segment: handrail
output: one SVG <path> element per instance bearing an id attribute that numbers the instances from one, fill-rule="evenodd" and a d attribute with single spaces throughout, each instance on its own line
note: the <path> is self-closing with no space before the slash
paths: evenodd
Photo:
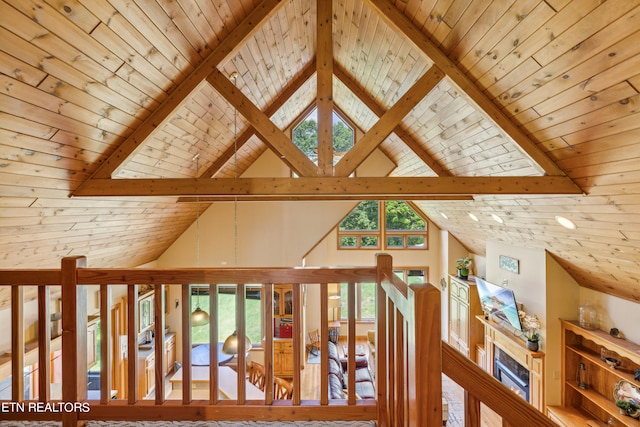
<path id="1" fill-rule="evenodd" d="M 253 419 L 272 420 L 377 420 L 380 427 L 437 425 L 441 424 L 441 378 L 442 372 L 465 389 L 467 426 L 479 426 L 480 401 L 503 417 L 505 425 L 527 425 L 554 426 L 552 422 L 511 392 L 472 362 L 441 341 L 440 314 L 441 292 L 430 285 L 406 285 L 394 274 L 390 255 L 376 255 L 376 267 L 332 268 L 154 269 L 94 269 L 84 267 L 85 259 L 80 257 L 63 259 L 61 270 L 0 270 L 0 286 L 11 286 L 14 311 L 19 313 L 24 300 L 24 288 L 38 286 L 39 310 L 38 328 L 49 331 L 50 323 L 46 302 L 51 285 L 61 286 L 65 305 L 63 321 L 63 399 L 68 402 L 86 401 L 86 360 L 79 348 L 86 348 L 86 285 L 100 285 L 100 317 L 109 320 L 113 285 L 127 284 L 128 301 L 137 301 L 137 283 L 156 284 L 153 312 L 158 330 L 163 330 L 163 285 L 181 285 L 184 302 L 190 298 L 189 283 L 208 284 L 213 296 L 218 283 L 237 283 L 241 290 L 245 284 L 260 283 L 269 296 L 275 283 L 292 283 L 297 302 L 294 315 L 299 329 L 301 311 L 299 300 L 303 283 L 320 289 L 320 315 L 328 319 L 328 283 L 347 283 L 349 319 L 347 323 L 348 366 L 355 366 L 355 283 L 360 282 L 377 282 L 376 369 L 376 400 L 355 400 L 355 374 L 351 369 L 347 375 L 349 399 L 329 403 L 327 386 L 328 366 L 328 329 L 324 321 L 321 327 L 321 393 L 319 401 L 309 402 L 300 399 L 300 353 L 295 358 L 294 382 L 296 391 L 292 400 L 274 402 L 270 388 L 262 401 L 247 401 L 242 397 L 235 401 L 219 400 L 216 393 L 217 369 L 210 370 L 209 400 L 192 400 L 190 370 L 183 371 L 183 400 L 165 400 L 162 383 L 162 334 L 155 334 L 156 359 L 155 377 L 159 392 L 154 400 L 137 400 L 136 380 L 129 389 L 129 399 L 109 400 L 111 348 L 102 345 L 101 400 L 89 402 L 90 413 L 16 413 L 15 420 L 62 420 L 64 426 L 71 426 L 88 419 L 107 420 L 151 420 L 155 419 L 194 420 L 218 419 L 241 420 Z M 126 307 L 132 321 L 128 326 L 129 357 L 137 360 L 138 303 Z M 24 326 L 20 316 L 12 316 L 15 322 L 12 333 L 14 371 L 19 373 L 25 353 L 15 349 L 24 345 L 19 332 Z M 271 298 L 266 298 L 263 321 L 265 325 L 265 353 L 273 351 L 273 315 Z M 189 304 L 183 304 L 181 316 L 183 321 L 183 367 L 190 367 Z M 39 361 L 47 361 L 51 337 L 43 332 L 38 339 Z M 43 368 L 39 375 L 41 401 L 48 402 L 49 371 Z M 15 401 L 20 401 L 23 388 L 20 375 L 15 375 L 13 381 Z M 269 384 L 273 376 L 273 354 L 265 354 L 265 369 Z M 107 320 L 100 323 L 102 336 L 110 336 L 111 323 Z M 237 376 L 239 392 L 245 386 L 242 366 Z M 131 363 L 128 370 L 130 378 L 137 378 L 137 363 Z M 296 328 L 295 346 L 302 346 L 301 330 Z M 238 332 L 241 343 L 246 331 L 241 320 Z M 243 315 L 243 302 L 238 297 L 237 316 Z M 216 329 L 211 322 L 210 336 L 217 342 Z M 210 365 L 217 365 L 216 352 L 211 352 Z M 244 352 L 240 352 L 240 363 L 244 362 Z"/>
<path id="2" fill-rule="evenodd" d="M 501 383 L 495 379 L 485 371 L 448 344 L 442 343 L 442 372 L 465 390 L 465 400 L 467 404 L 465 411 L 465 419 L 472 418 L 472 422 L 465 425 L 472 427 L 479 426 L 479 415 L 481 402 L 487 406 L 503 418 L 503 425 L 522 426 L 533 425 L 543 427 L 553 427 L 557 425 L 535 408 L 514 393 Z"/>

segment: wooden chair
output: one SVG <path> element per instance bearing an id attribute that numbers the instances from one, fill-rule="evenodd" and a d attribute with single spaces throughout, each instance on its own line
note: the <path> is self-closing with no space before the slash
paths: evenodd
<path id="1" fill-rule="evenodd" d="M 249 381 L 253 384 L 257 386 L 263 392 L 265 388 L 265 379 L 266 381 L 264 366 L 256 362 L 251 361 L 249 365 L 248 374 L 249 372 Z"/>
<path id="2" fill-rule="evenodd" d="M 308 352 L 313 355 L 317 356 L 320 349 L 320 334 L 318 329 L 317 329 L 310 331 L 308 334 L 310 342 L 306 347 Z"/>
<path id="3" fill-rule="evenodd" d="M 292 399 L 293 391 L 293 385 L 289 382 L 279 377 L 274 377 L 274 394 L 273 398 L 277 400 L 281 400 Z"/>

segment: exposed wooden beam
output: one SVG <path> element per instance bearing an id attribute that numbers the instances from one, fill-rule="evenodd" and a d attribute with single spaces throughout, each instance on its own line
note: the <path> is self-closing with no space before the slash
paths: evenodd
<path id="1" fill-rule="evenodd" d="M 297 78 L 288 84 L 278 96 L 263 112 L 269 117 L 273 116 L 289 99 L 298 90 L 316 73 L 316 63 L 314 59 L 302 71 Z M 248 126 L 250 127 L 237 137 L 236 144 L 232 144 L 200 177 L 213 177 L 233 156 L 236 150 L 242 147 L 256 132 L 254 126 Z"/>
<path id="2" fill-rule="evenodd" d="M 334 64 L 334 75 L 362 102 L 375 114 L 379 117 L 385 113 L 385 109 L 373 99 L 369 92 L 356 81 L 338 64 Z M 400 124 L 393 129 L 393 132 L 430 168 L 439 176 L 451 176 L 451 173 L 446 169 L 436 160 L 430 155 L 425 150 Z"/>
<path id="3" fill-rule="evenodd" d="M 332 119 L 333 109 L 333 66 L 332 1 L 317 0 L 317 49 L 316 53 L 317 61 L 317 103 L 318 133 L 317 137 L 318 151 L 318 164 L 319 174 L 327 176 L 333 175 L 333 123 Z"/>
<path id="4" fill-rule="evenodd" d="M 357 195 L 353 196 L 348 194 L 338 194 L 334 195 L 316 196 L 311 195 L 297 196 L 277 195 L 279 196 L 218 196 L 192 197 L 179 197 L 177 203 L 209 203 L 227 201 L 289 201 L 352 201 L 375 200 L 394 200 L 398 199 L 398 195 Z M 457 201 L 464 200 L 468 201 L 473 200 L 473 196 L 463 195 L 457 196 L 411 195 L 411 201 Z"/>
<path id="5" fill-rule="evenodd" d="M 146 139 L 156 131 L 180 105 L 186 101 L 191 93 L 200 85 L 216 66 L 239 49 L 245 40 L 257 32 L 260 27 L 260 23 L 269 19 L 285 2 L 281 0 L 264 0 L 249 13 L 249 14 L 207 57 L 203 62 L 198 65 L 190 75 L 186 77 L 160 105 L 105 161 L 92 175 L 89 179 L 96 178 L 106 178 L 112 176 L 128 157 L 135 153 Z"/>
<path id="6" fill-rule="evenodd" d="M 400 122 L 444 77 L 444 73 L 434 65 L 390 108 L 384 114 L 376 123 L 358 142 L 354 147 L 345 154 L 335 167 L 335 176 L 347 176 L 353 172 L 371 153 L 374 149 L 378 147 Z"/>
<path id="7" fill-rule="evenodd" d="M 300 176 L 315 176 L 317 173 L 317 167 L 291 142 L 290 138 L 273 123 L 268 116 L 264 113 L 250 100 L 225 76 L 221 72 L 216 69 L 206 79 L 226 100 L 235 107 L 263 137 L 265 142 L 289 164 L 292 169 Z"/>
<path id="8" fill-rule="evenodd" d="M 212 196 L 266 196 L 270 195 L 307 196 L 334 196 L 338 194 L 382 196 L 387 195 L 395 195 L 405 199 L 420 195 L 494 195 L 517 194 L 581 194 L 581 190 L 568 178 L 559 176 L 536 176 L 514 177 L 504 177 L 323 177 L 273 178 L 151 179 L 93 179 L 76 195 L 79 196 Z"/>
<path id="9" fill-rule="evenodd" d="M 449 78 L 503 130 L 512 138 L 523 152 L 541 168 L 541 172 L 551 175 L 565 175 L 563 171 L 508 117 L 467 77 L 465 73 L 436 46 L 432 43 L 430 39 L 399 10 L 394 4 L 387 0 L 365 0 L 368 5 L 378 13 L 379 17 L 397 31 L 407 37 L 417 48 L 421 50 L 443 70 Z"/>

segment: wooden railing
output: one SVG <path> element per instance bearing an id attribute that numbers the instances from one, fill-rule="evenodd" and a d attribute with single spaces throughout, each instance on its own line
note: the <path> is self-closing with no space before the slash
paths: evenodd
<path id="1" fill-rule="evenodd" d="M 441 376 L 443 372 L 465 388 L 469 397 L 467 407 L 468 426 L 479 426 L 479 401 L 484 401 L 504 417 L 505 425 L 526 425 L 521 419 L 536 420 L 536 425 L 554 425 L 519 398 L 504 391 L 497 403 L 491 394 L 503 387 L 474 364 L 442 344 L 440 332 L 440 291 L 429 285 L 405 285 L 392 271 L 391 256 L 379 254 L 376 267 L 365 268 L 174 269 L 89 269 L 83 257 L 63 259 L 61 270 L 0 270 L 0 286 L 11 286 L 12 326 L 12 400 L 4 403 L 0 419 L 31 420 L 62 420 L 64 426 L 74 426 L 85 420 L 376 420 L 378 426 L 436 426 L 442 423 Z M 274 400 L 271 387 L 266 387 L 264 400 L 248 401 L 245 397 L 245 358 L 244 337 L 246 333 L 244 298 L 236 298 L 236 323 L 239 340 L 237 371 L 238 400 L 218 400 L 217 369 L 210 370 L 208 400 L 192 400 L 191 358 L 190 307 L 190 284 L 209 284 L 211 297 L 215 296 L 217 284 L 237 284 L 237 295 L 244 294 L 246 284 L 262 284 L 264 288 L 264 316 L 266 384 L 273 384 L 273 327 L 272 292 L 274 283 L 293 283 L 293 349 L 303 348 L 301 293 L 303 285 L 320 287 L 320 318 L 328 319 L 328 283 L 348 283 L 347 366 L 355 368 L 356 324 L 356 283 L 377 282 L 376 399 L 356 399 L 354 368 L 347 371 L 347 399 L 330 401 L 328 393 L 328 323 L 321 321 L 320 399 L 311 401 L 301 399 L 301 351 L 294 351 L 294 392 L 291 400 Z M 156 331 L 164 331 L 164 285 L 180 285 L 182 296 L 182 400 L 165 400 L 163 333 L 155 333 L 155 399 L 138 400 L 138 341 L 138 284 L 154 284 L 154 315 Z M 127 398 L 111 400 L 111 344 L 107 338 L 100 347 L 101 363 L 100 400 L 87 401 L 87 364 L 85 351 L 87 343 L 87 285 L 100 285 L 100 332 L 104 338 L 111 336 L 112 285 L 127 285 L 127 333 L 128 337 Z M 25 290 L 34 286 L 38 289 L 39 312 L 38 321 L 39 387 L 38 400 L 42 403 L 51 402 L 49 360 L 50 349 L 49 292 L 51 286 L 61 286 L 63 303 L 62 334 L 62 399 L 57 407 L 33 406 L 36 410 L 29 410 L 29 402 L 23 402 L 23 389 L 24 343 L 22 311 Z M 210 343 L 217 343 L 216 312 L 211 309 Z M 217 352 L 211 350 L 209 366 L 217 366 Z M 460 378 L 455 372 L 466 373 Z"/>

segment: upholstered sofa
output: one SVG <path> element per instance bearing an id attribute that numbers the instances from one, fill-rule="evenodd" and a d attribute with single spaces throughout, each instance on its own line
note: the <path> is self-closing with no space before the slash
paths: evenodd
<path id="1" fill-rule="evenodd" d="M 328 360 L 329 360 L 328 376 L 329 396 L 330 399 L 342 399 L 346 398 L 345 391 L 347 387 L 348 378 L 347 371 L 347 359 L 339 356 L 337 347 L 334 343 L 329 342 Z M 376 397 L 374 383 L 369 369 L 369 365 L 366 357 L 356 357 L 356 392 L 357 398 L 366 399 L 373 399 Z"/>

